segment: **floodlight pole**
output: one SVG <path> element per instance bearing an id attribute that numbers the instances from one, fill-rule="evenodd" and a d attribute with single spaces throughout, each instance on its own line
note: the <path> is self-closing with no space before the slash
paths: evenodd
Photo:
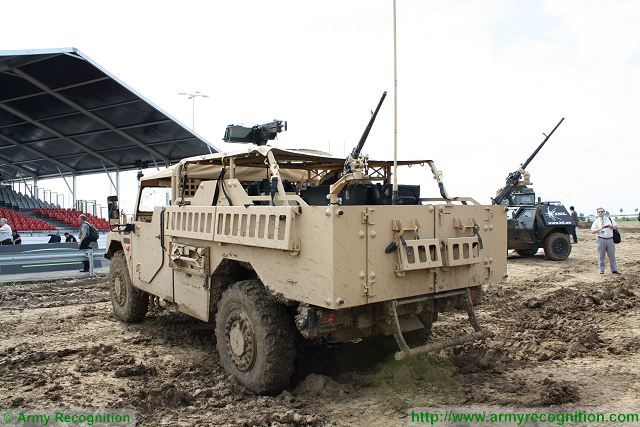
<path id="1" fill-rule="evenodd" d="M 186 98 L 192 100 L 192 131 L 195 132 L 195 100 L 197 97 L 208 98 L 209 96 L 205 94 L 200 93 L 199 91 L 196 91 L 192 93 L 186 92 L 180 92 L 179 95 L 186 96 L 188 97 Z"/>

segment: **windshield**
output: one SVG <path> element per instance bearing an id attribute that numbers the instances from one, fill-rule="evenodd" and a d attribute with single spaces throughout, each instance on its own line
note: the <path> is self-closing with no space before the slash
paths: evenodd
<path id="1" fill-rule="evenodd" d="M 146 187 L 142 189 L 138 208 L 139 212 L 153 212 L 155 207 L 161 207 L 169 205 L 171 200 L 171 187 Z"/>
<path id="2" fill-rule="evenodd" d="M 514 195 L 513 200 L 515 205 L 534 205 L 535 203 L 535 194 L 518 194 Z"/>

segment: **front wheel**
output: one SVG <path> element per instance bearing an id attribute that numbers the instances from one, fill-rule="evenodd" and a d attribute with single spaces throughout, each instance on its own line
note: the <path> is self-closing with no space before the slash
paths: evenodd
<path id="1" fill-rule="evenodd" d="M 554 232 L 547 236 L 544 242 L 544 251 L 547 258 L 554 261 L 561 261 L 567 259 L 571 252 L 571 242 L 568 235 L 560 232 Z"/>
<path id="2" fill-rule="evenodd" d="M 288 384 L 293 373 L 295 354 L 293 323 L 283 305 L 277 303 L 269 296 L 260 282 L 255 279 L 237 282 L 224 291 L 218 305 L 216 316 L 216 345 L 222 366 L 230 374 L 241 384 L 255 393 L 268 393 L 279 392 Z"/>
<path id="3" fill-rule="evenodd" d="M 127 266 L 124 253 L 120 250 L 114 254 L 111 260 L 109 276 L 109 287 L 111 300 L 115 316 L 122 321 L 128 323 L 139 322 L 144 318 L 147 312 L 149 303 L 149 295 L 145 292 L 133 287 Z"/>

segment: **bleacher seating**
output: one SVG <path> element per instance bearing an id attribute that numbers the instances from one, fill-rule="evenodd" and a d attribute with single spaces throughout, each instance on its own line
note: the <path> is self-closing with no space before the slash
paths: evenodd
<path id="1" fill-rule="evenodd" d="M 27 196 L 14 191 L 11 186 L 3 185 L 0 188 L 0 207 L 2 207 L 25 211 L 30 211 L 36 208 L 56 208 L 60 206 L 44 201 L 32 196 Z"/>
<path id="2" fill-rule="evenodd" d="M 14 229 L 23 231 L 30 230 L 55 230 L 56 226 L 48 222 L 45 219 L 55 220 L 71 227 L 79 227 L 80 225 L 78 218 L 81 212 L 75 209 L 65 209 L 53 204 L 34 197 L 27 196 L 14 191 L 11 186 L 4 185 L 0 185 L 0 217 L 6 217 L 10 226 Z M 103 230 L 109 229 L 108 221 L 90 214 L 86 213 L 88 222 L 98 229 Z M 42 217 L 42 220 L 34 217 Z"/>
<path id="3" fill-rule="evenodd" d="M 83 213 L 75 209 L 56 208 L 50 209 L 34 208 L 33 210 L 34 214 L 42 216 L 44 218 L 50 218 L 63 223 L 72 227 L 80 227 L 78 216 Z M 107 220 L 87 213 L 85 213 L 88 222 L 98 229 L 101 230 L 105 230 L 109 229 L 109 224 Z"/>
<path id="4" fill-rule="evenodd" d="M 28 215 L 25 215 L 18 211 L 1 207 L 0 208 L 0 217 L 8 219 L 8 223 L 12 230 L 23 231 L 46 230 L 56 230 L 55 226 L 43 220 L 39 220 Z"/>

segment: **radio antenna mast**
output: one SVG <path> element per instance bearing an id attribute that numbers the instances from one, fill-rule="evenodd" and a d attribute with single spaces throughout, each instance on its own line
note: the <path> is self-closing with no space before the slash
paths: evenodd
<path id="1" fill-rule="evenodd" d="M 398 192 L 397 171 L 397 55 L 396 32 L 396 0 L 393 0 L 393 56 L 394 78 L 394 151 L 393 176 L 392 199 L 392 204 L 395 205 L 399 202 Z"/>

